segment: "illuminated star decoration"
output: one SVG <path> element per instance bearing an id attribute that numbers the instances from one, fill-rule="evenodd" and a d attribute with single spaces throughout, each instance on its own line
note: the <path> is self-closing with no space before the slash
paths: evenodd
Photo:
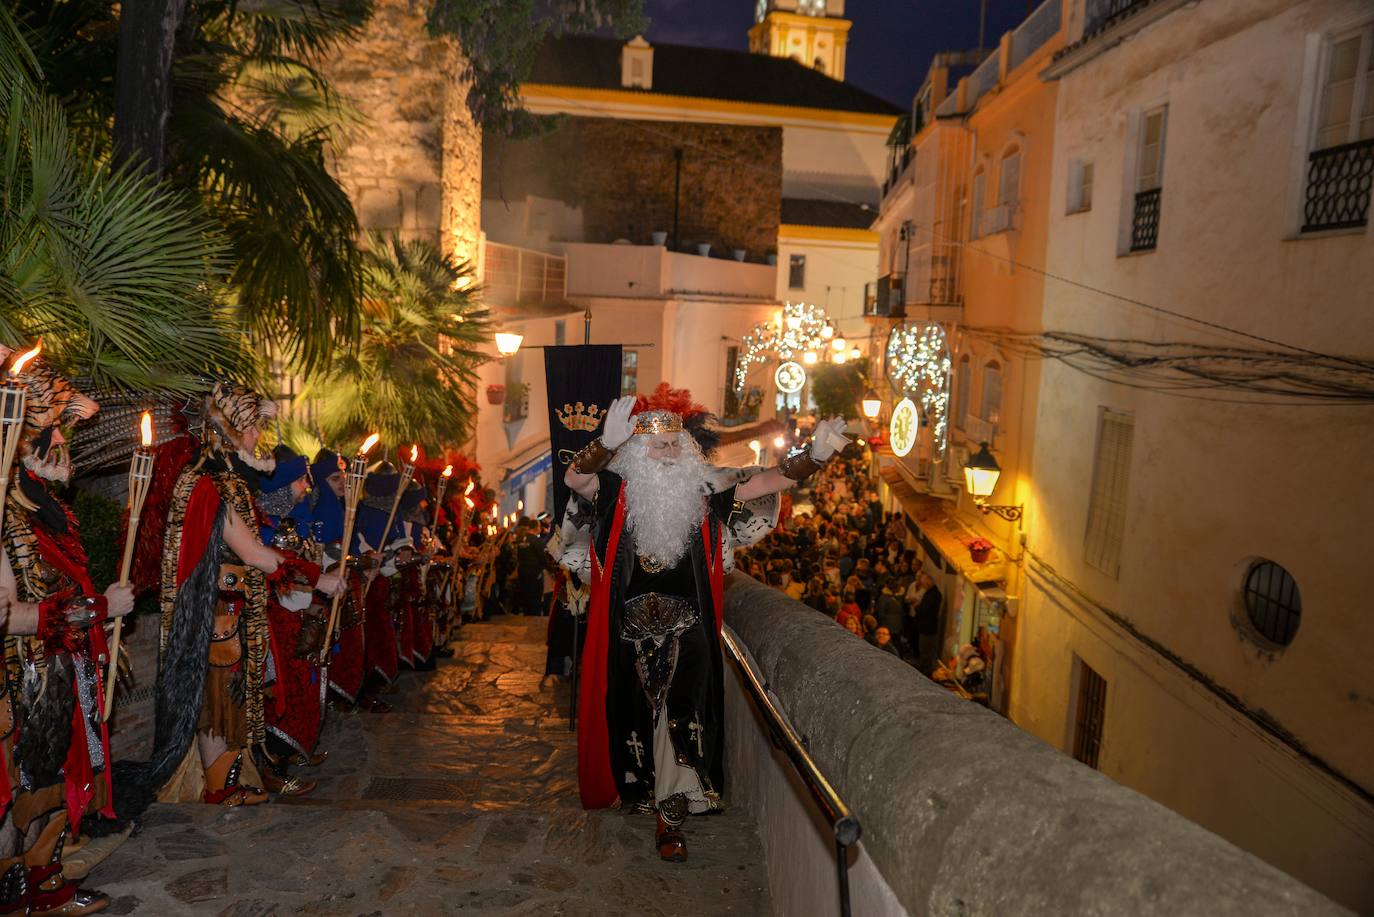
<path id="1" fill-rule="evenodd" d="M 947 338 L 942 326 L 935 322 L 903 323 L 894 329 L 889 336 L 886 353 L 886 370 L 889 381 L 897 392 L 914 397 L 919 403 L 922 414 L 931 428 L 933 449 L 937 458 L 942 458 L 947 448 L 951 361 Z"/>
<path id="2" fill-rule="evenodd" d="M 748 374 L 754 365 L 766 363 L 772 354 L 784 362 L 808 351 L 818 353 L 828 346 L 828 341 L 836 333 L 825 310 L 812 304 L 787 302 L 772 322 L 757 324 L 751 332 L 743 337 L 735 370 L 734 387 L 737 394 L 743 392 Z"/>

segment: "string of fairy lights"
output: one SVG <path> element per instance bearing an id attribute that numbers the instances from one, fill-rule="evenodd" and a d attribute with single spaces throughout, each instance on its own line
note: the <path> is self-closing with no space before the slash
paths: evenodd
<path id="1" fill-rule="evenodd" d="M 862 355 L 862 351 L 837 333 L 835 324 L 823 309 L 813 304 L 802 302 L 787 302 L 782 309 L 776 311 L 771 321 L 755 325 L 753 329 L 742 337 L 733 380 L 736 394 L 743 392 L 753 367 L 767 363 L 775 356 L 781 362 L 774 376 L 779 389 L 788 394 L 798 392 L 805 383 L 806 373 L 804 366 L 815 366 L 823 361 L 841 365 Z"/>

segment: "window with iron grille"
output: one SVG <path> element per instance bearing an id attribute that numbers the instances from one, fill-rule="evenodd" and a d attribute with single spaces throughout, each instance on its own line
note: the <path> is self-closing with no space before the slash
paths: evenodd
<path id="1" fill-rule="evenodd" d="M 1120 557 L 1125 528 L 1134 427 L 1134 415 L 1102 408 L 1100 413 L 1085 545 L 1085 562 L 1113 578 L 1119 575 Z"/>
<path id="2" fill-rule="evenodd" d="M 1093 768 L 1098 767 L 1104 727 L 1107 686 L 1105 679 L 1080 659 L 1076 659 L 1075 664 L 1078 670 L 1078 694 L 1076 703 L 1073 748 L 1073 758 Z"/>
<path id="3" fill-rule="evenodd" d="M 1259 634 L 1267 640 L 1280 646 L 1288 646 L 1294 638 L 1301 619 L 1301 597 L 1296 582 L 1286 569 L 1273 561 L 1261 560 L 1252 564 L 1246 576 L 1243 594 L 1249 620 Z"/>
<path id="4" fill-rule="evenodd" d="M 805 285 L 806 255 L 802 254 L 792 254 L 789 258 L 789 289 L 803 289 Z"/>
<path id="5" fill-rule="evenodd" d="M 998 205 L 1015 205 L 1019 198 L 1019 185 L 1020 163 L 1021 156 L 1019 148 L 1014 147 L 1003 154 L 999 172 Z"/>
<path id="6" fill-rule="evenodd" d="M 624 349 L 622 353 L 622 372 L 621 395 L 637 394 L 638 355 L 636 350 Z"/>
<path id="7" fill-rule="evenodd" d="M 1153 250 L 1157 244 L 1161 204 L 1167 116 L 1167 105 L 1145 114 L 1142 127 L 1131 230 L 1130 252 Z"/>
<path id="8" fill-rule="evenodd" d="M 1332 39 L 1326 49 L 1314 136 L 1308 161 L 1302 231 L 1306 232 L 1363 227 L 1367 224 L 1374 177 L 1374 23 L 1361 29 Z"/>

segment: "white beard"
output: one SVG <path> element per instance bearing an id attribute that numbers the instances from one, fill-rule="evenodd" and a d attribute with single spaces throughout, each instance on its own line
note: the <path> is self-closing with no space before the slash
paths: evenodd
<path id="1" fill-rule="evenodd" d="M 25 454 L 22 458 L 22 464 L 40 478 L 57 483 L 65 483 L 69 480 L 71 472 L 70 460 L 65 446 L 54 446 L 49 449 L 47 461 L 39 460 L 36 455 L 32 453 Z"/>
<path id="2" fill-rule="evenodd" d="M 668 567 L 676 566 L 689 550 L 691 537 L 703 519 L 706 508 L 707 478 L 711 469 L 694 440 L 685 431 L 681 436 L 681 457 L 675 460 L 657 460 L 647 455 L 648 437 L 634 436 L 616 454 L 608 467 L 626 483 L 626 524 L 638 553 Z"/>

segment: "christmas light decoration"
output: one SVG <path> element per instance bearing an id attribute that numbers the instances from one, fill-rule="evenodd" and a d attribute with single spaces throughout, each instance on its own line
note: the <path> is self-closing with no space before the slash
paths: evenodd
<path id="1" fill-rule="evenodd" d="M 802 366 L 794 361 L 788 361 L 781 363 L 775 372 L 774 382 L 778 390 L 786 394 L 792 394 L 801 390 L 806 380 L 806 373 Z"/>
<path id="2" fill-rule="evenodd" d="M 947 448 L 951 361 L 947 337 L 942 326 L 934 322 L 904 323 L 893 329 L 888 340 L 886 352 L 886 374 L 894 390 L 919 402 L 920 412 L 931 430 L 933 450 L 937 458 L 942 458 Z"/>
<path id="3" fill-rule="evenodd" d="M 825 347 L 825 342 L 834 336 L 834 327 L 824 310 L 812 304 L 787 302 L 783 309 L 776 312 L 771 321 L 756 325 L 751 332 L 743 336 L 735 371 L 734 388 L 737 393 L 743 392 L 749 373 L 754 366 L 766 363 L 773 357 L 785 362 L 800 356 L 804 361 L 806 352 L 820 353 Z"/>

